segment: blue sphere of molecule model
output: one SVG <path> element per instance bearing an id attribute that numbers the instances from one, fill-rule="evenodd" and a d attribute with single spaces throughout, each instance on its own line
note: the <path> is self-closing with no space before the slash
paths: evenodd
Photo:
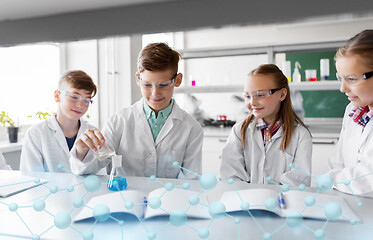
<path id="1" fill-rule="evenodd" d="M 270 177 L 266 177 L 266 181 L 267 183 L 271 183 L 272 182 L 272 178 Z"/>
<path id="2" fill-rule="evenodd" d="M 303 221 L 303 217 L 300 212 L 295 211 L 291 211 L 286 217 L 286 222 L 288 226 L 293 228 L 297 227 L 301 225 Z"/>
<path id="3" fill-rule="evenodd" d="M 265 207 L 269 210 L 274 210 L 276 208 L 277 204 L 277 203 L 276 199 L 272 198 L 268 198 L 265 202 Z"/>
<path id="4" fill-rule="evenodd" d="M 158 209 L 161 205 L 161 201 L 159 197 L 152 197 L 148 202 L 149 207 L 151 207 L 153 209 Z"/>
<path id="5" fill-rule="evenodd" d="M 305 191 L 306 189 L 306 185 L 304 184 L 300 184 L 298 187 L 299 190 L 301 191 Z"/>
<path id="6" fill-rule="evenodd" d="M 182 186 L 184 190 L 188 190 L 190 188 L 190 184 L 186 182 L 185 183 L 184 182 Z"/>
<path id="7" fill-rule="evenodd" d="M 180 166 L 178 162 L 174 161 L 176 162 L 173 162 L 173 167 L 177 168 L 178 167 Z"/>
<path id="8" fill-rule="evenodd" d="M 17 204 L 13 202 L 14 203 L 10 203 L 8 206 L 8 209 L 12 212 L 14 212 L 18 210 L 18 204 Z"/>
<path id="9" fill-rule="evenodd" d="M 125 221 L 118 221 L 119 226 L 123 227 L 125 223 L 123 222 Z"/>
<path id="10" fill-rule="evenodd" d="M 266 233 L 263 235 L 263 239 L 266 240 L 271 240 L 272 239 L 272 235 L 270 233 Z"/>
<path id="11" fill-rule="evenodd" d="M 242 202 L 241 203 L 241 209 L 245 211 L 249 210 L 250 209 L 250 205 L 249 202 L 245 201 L 244 201 Z"/>
<path id="12" fill-rule="evenodd" d="M 200 200 L 198 195 L 194 194 L 196 195 L 191 195 L 188 200 L 188 202 L 192 205 L 196 205 L 198 204 Z"/>
<path id="13" fill-rule="evenodd" d="M 84 183 L 84 185 L 85 189 L 89 192 L 96 192 L 100 189 L 101 185 L 101 182 L 98 176 L 93 175 L 89 175 L 91 176 L 86 177 Z"/>
<path id="14" fill-rule="evenodd" d="M 68 186 L 67 189 L 68 192 L 73 192 L 74 190 L 74 186 Z"/>
<path id="15" fill-rule="evenodd" d="M 229 179 L 228 180 L 229 185 L 230 184 L 234 184 L 234 180 L 235 179 L 231 178 Z"/>
<path id="16" fill-rule="evenodd" d="M 316 187 L 321 191 L 327 191 L 331 189 L 333 185 L 333 181 L 331 177 L 329 175 L 325 174 L 318 176 L 316 180 Z"/>
<path id="17" fill-rule="evenodd" d="M 226 213 L 226 208 L 224 204 L 220 202 L 213 202 L 209 207 L 208 209 L 209 213 L 210 214 L 212 218 L 219 218 L 225 215 Z"/>
<path id="18" fill-rule="evenodd" d="M 172 212 L 171 211 L 170 218 L 170 223 L 173 225 L 178 227 L 181 226 L 185 225 L 187 221 L 187 216 L 185 211 L 183 210 L 176 210 Z"/>
<path id="19" fill-rule="evenodd" d="M 153 176 L 150 176 L 150 181 L 155 181 L 156 180 L 156 176 L 155 175 L 151 175 Z"/>
<path id="20" fill-rule="evenodd" d="M 56 194 L 58 190 L 58 186 L 54 185 L 53 185 L 49 187 L 50 192 L 54 194 L 55 192 Z"/>
<path id="21" fill-rule="evenodd" d="M 83 239 L 86 240 L 92 240 L 94 237 L 94 235 L 92 231 L 87 231 L 83 233 Z"/>
<path id="22" fill-rule="evenodd" d="M 38 184 L 39 182 L 40 184 L 40 179 L 39 178 L 35 178 L 34 181 L 34 183 Z"/>
<path id="23" fill-rule="evenodd" d="M 306 206 L 310 207 L 314 206 L 314 205 L 316 201 L 316 199 L 312 196 L 307 196 L 304 201 L 306 205 Z"/>
<path id="24" fill-rule="evenodd" d="M 235 218 L 234 220 L 235 224 L 240 224 L 240 219 L 239 218 Z"/>
<path id="25" fill-rule="evenodd" d="M 324 239 L 325 235 L 325 233 L 323 229 L 319 229 L 315 231 L 314 234 L 315 238 L 318 240 Z"/>
<path id="26" fill-rule="evenodd" d="M 147 236 L 149 240 L 152 240 L 156 238 L 156 234 L 153 232 L 148 232 L 148 235 Z"/>
<path id="27" fill-rule="evenodd" d="M 41 199 L 38 199 L 33 202 L 33 206 L 34 210 L 39 212 L 44 210 L 45 208 L 45 201 Z"/>
<path id="28" fill-rule="evenodd" d="M 74 199 L 73 202 L 73 206 L 76 208 L 82 208 L 80 207 L 84 206 L 84 202 L 82 198 L 78 197 Z"/>
<path id="29" fill-rule="evenodd" d="M 214 188 L 217 184 L 217 179 L 215 175 L 211 173 L 206 173 L 202 175 L 200 179 L 200 184 L 202 188 L 206 190 L 210 190 Z"/>
<path id="30" fill-rule="evenodd" d="M 288 184 L 283 184 L 281 187 L 282 191 L 284 192 L 288 192 L 290 189 L 290 185 Z"/>
<path id="31" fill-rule="evenodd" d="M 356 223 L 356 220 L 350 220 L 350 224 L 353 225 L 357 224 Z"/>
<path id="32" fill-rule="evenodd" d="M 65 229 L 69 227 L 71 223 L 71 218 L 69 214 L 65 212 L 59 212 L 54 218 L 54 224 L 55 224 L 57 228 L 61 229 Z"/>
<path id="33" fill-rule="evenodd" d="M 40 236 L 36 234 L 33 234 L 32 236 L 32 240 L 40 240 Z"/>
<path id="34" fill-rule="evenodd" d="M 62 170 L 63 169 L 63 165 L 62 164 L 58 164 L 57 167 L 57 169 Z"/>
<path id="35" fill-rule="evenodd" d="M 207 228 L 203 228 L 199 230 L 198 233 L 199 237 L 202 239 L 204 239 L 208 237 L 209 235 L 209 230 Z"/>
<path id="36" fill-rule="evenodd" d="M 174 185 L 170 182 L 169 182 L 165 184 L 165 189 L 168 191 L 172 191 L 174 189 Z"/>
<path id="37" fill-rule="evenodd" d="M 105 222 L 110 216 L 110 210 L 108 206 L 104 204 L 98 204 L 100 205 L 96 205 L 93 210 L 93 215 L 96 220 L 100 222 Z"/>
<path id="38" fill-rule="evenodd" d="M 326 216 L 328 220 L 334 220 L 339 219 L 339 218 L 342 214 L 342 209 L 339 204 L 332 202 L 328 204 L 327 204 L 324 209 L 325 216 Z"/>
<path id="39" fill-rule="evenodd" d="M 131 209 L 135 206 L 134 205 L 133 201 L 129 200 L 126 200 L 125 203 L 125 208 L 127 209 Z"/>

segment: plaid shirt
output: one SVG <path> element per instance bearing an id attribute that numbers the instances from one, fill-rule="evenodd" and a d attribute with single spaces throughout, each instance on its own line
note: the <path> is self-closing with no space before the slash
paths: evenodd
<path id="1" fill-rule="evenodd" d="M 354 107 L 351 111 L 349 115 L 353 120 L 354 122 L 358 124 L 364 128 L 373 116 L 373 109 L 369 111 L 368 105 L 364 107 Z"/>
<path id="2" fill-rule="evenodd" d="M 280 127 L 280 121 L 277 121 L 274 126 L 271 133 L 270 133 L 269 129 L 271 128 L 271 125 L 266 125 L 266 124 L 262 118 L 259 118 L 256 125 L 257 130 L 262 132 L 263 141 L 264 143 L 264 147 L 271 139 L 271 138 L 277 131 Z"/>

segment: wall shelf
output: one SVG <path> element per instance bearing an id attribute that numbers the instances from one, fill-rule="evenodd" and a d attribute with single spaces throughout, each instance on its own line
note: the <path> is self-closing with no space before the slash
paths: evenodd
<path id="1" fill-rule="evenodd" d="M 235 92 L 243 92 L 243 85 L 215 85 L 213 86 L 205 86 L 185 87 L 175 88 L 175 93 L 212 93 Z M 339 90 L 340 86 L 339 82 L 335 80 L 329 81 L 306 82 L 297 83 L 290 82 L 289 85 L 291 91 L 299 91 L 332 90 Z"/>

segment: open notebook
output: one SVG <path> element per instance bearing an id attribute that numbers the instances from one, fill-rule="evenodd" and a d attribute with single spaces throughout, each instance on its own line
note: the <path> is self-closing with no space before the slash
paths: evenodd
<path id="1" fill-rule="evenodd" d="M 301 212 L 302 216 L 305 218 L 309 218 L 326 220 L 324 208 L 320 207 L 321 206 L 325 207 L 328 204 L 333 202 L 338 204 L 342 209 L 342 217 L 337 220 L 354 220 L 361 222 L 360 218 L 357 216 L 344 199 L 343 197 L 339 196 L 318 193 L 316 196 L 316 204 L 310 207 L 307 207 L 303 212 L 302 210 L 306 207 L 305 200 L 308 196 L 314 196 L 315 193 L 294 190 L 284 193 L 284 198 L 286 205 L 286 207 L 280 211 L 278 207 L 273 210 L 268 210 L 264 205 L 265 201 L 270 198 L 277 199 L 279 192 L 271 189 L 265 189 L 257 188 L 255 189 L 239 190 L 238 192 L 242 199 L 250 204 L 250 210 L 263 210 L 270 211 L 284 218 L 289 213 L 293 211 Z M 223 194 L 220 200 L 226 207 L 226 212 L 242 211 L 241 206 L 241 200 L 235 191 L 230 191 Z"/>
<path id="2" fill-rule="evenodd" d="M 39 179 L 40 181 L 36 183 L 35 182 L 36 177 L 24 176 L 15 176 L 17 177 L 4 178 L 0 178 L 0 197 L 7 197 L 12 195 L 29 189 L 40 185 L 43 184 L 47 183 L 47 180 L 43 179 Z"/>
<path id="3" fill-rule="evenodd" d="M 190 206 L 188 201 L 190 196 L 199 194 L 196 192 L 176 188 L 171 191 L 167 191 L 163 188 L 158 189 L 154 190 L 148 194 L 135 190 L 131 190 L 111 193 L 94 197 L 85 204 L 92 208 L 100 204 L 104 204 L 108 206 L 111 213 L 126 213 L 136 215 L 137 217 L 147 219 L 156 216 L 161 216 L 168 215 L 176 210 L 185 210 L 188 217 L 199 218 L 210 218 L 207 207 L 200 204 Z M 93 217 L 93 210 L 84 206 L 79 213 L 73 218 L 74 222 Z M 154 197 L 160 197 L 161 203 L 160 208 L 153 209 L 148 205 L 141 205 L 144 201 L 145 196 L 148 202 Z M 134 207 L 129 209 L 125 208 L 125 200 L 129 200 L 134 203 Z M 207 205 L 208 203 L 205 195 L 201 194 L 199 198 L 200 202 Z"/>

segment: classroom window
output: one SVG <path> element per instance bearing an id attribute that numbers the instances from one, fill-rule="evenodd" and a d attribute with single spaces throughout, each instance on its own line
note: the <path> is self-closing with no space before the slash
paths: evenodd
<path id="1" fill-rule="evenodd" d="M 47 112 L 56 111 L 57 107 L 53 95 L 54 91 L 57 87 L 60 74 L 60 52 L 58 44 L 39 44 L 35 45 L 19 46 L 14 47 L 0 48 L 0 111 L 7 111 L 16 122 L 21 125 L 28 124 L 38 121 L 34 118 L 29 118 L 28 115 L 35 115 L 37 111 Z"/>

